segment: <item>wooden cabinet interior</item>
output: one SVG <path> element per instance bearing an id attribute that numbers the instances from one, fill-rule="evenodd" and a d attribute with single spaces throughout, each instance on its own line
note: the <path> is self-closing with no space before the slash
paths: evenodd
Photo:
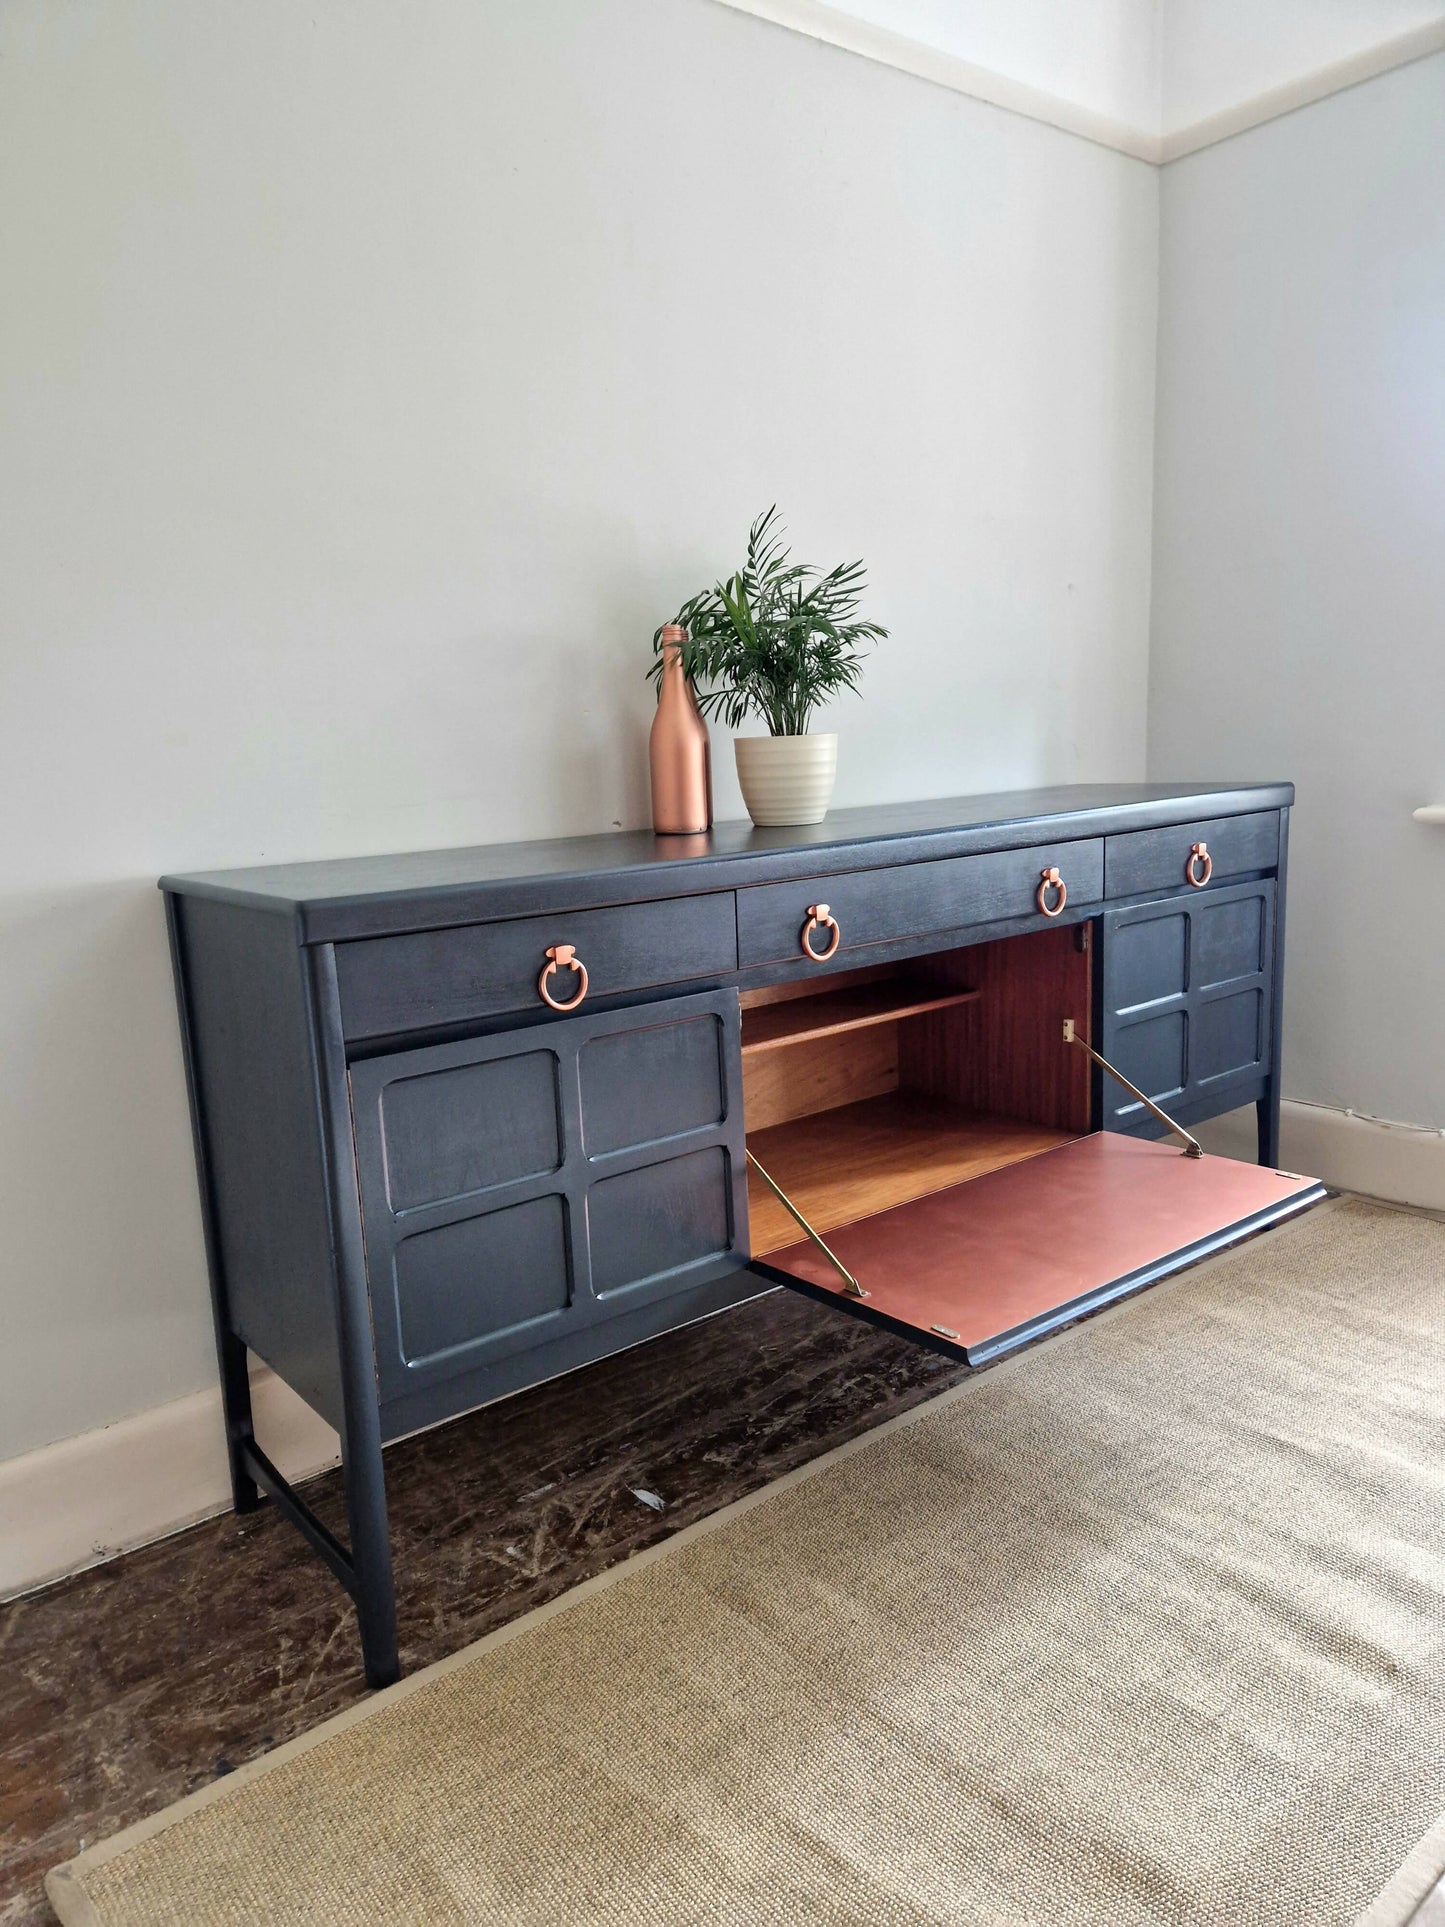
<path id="1" fill-rule="evenodd" d="M 1086 1030 L 1092 1005 L 1087 925 L 1036 932 L 902 962 L 741 992 L 744 1114 L 749 1148 L 819 1231 L 826 1231 L 1047 1150 L 1091 1129 L 1089 1065 L 1060 1042 L 1062 1018 L 1070 1015 Z M 798 1226 L 754 1172 L 748 1173 L 752 1253 L 759 1257 L 796 1243 Z"/>

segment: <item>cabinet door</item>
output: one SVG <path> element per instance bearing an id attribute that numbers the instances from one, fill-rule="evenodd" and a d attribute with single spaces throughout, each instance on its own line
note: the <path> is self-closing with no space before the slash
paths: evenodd
<path id="1" fill-rule="evenodd" d="M 359 1061 L 349 1074 L 381 1395 L 392 1399 L 584 1330 L 744 1264 L 747 1238 L 738 999 L 728 990 Z"/>
<path id="2" fill-rule="evenodd" d="M 829 1231 L 828 1247 L 861 1287 L 861 1298 L 846 1289 L 835 1267 L 816 1245 L 803 1241 L 755 1262 L 757 1272 L 851 1315 L 978 1366 L 1318 1203 L 1327 1193 L 1317 1180 L 1212 1156 L 1190 1158 L 1174 1143 L 1154 1143 L 1101 1131 Z"/>
<path id="3" fill-rule="evenodd" d="M 1268 880 L 1177 896 L 1107 913 L 1103 920 L 1103 1008 L 1099 1050 L 1150 1097 L 1187 1121 L 1225 1111 L 1258 1096 L 1270 1066 L 1275 884 Z M 1147 1111 L 1114 1080 L 1103 1077 L 1103 1127 L 1151 1137 L 1160 1129 Z"/>

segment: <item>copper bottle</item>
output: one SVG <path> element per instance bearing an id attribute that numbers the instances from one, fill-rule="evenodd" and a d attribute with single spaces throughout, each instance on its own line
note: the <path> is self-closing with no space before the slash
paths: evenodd
<path id="1" fill-rule="evenodd" d="M 654 831 L 661 834 L 695 834 L 708 830 L 712 823 L 712 803 L 709 735 L 691 683 L 684 675 L 681 646 L 687 632 L 679 625 L 668 624 L 661 631 L 663 670 L 656 713 L 651 729 L 649 748 Z"/>

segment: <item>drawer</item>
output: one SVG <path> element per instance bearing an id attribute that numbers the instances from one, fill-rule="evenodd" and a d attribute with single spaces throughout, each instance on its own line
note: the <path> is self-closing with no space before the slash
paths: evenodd
<path id="1" fill-rule="evenodd" d="M 1103 839 L 1088 839 L 741 889 L 737 894 L 738 951 L 741 968 L 799 959 L 811 904 L 825 902 L 837 926 L 836 964 L 869 946 L 1029 917 L 1045 925 L 1037 900 L 1044 872 L 1057 867 L 1066 887 L 1068 909 L 1101 901 L 1103 893 Z M 833 931 L 821 926 L 810 933 L 814 951 L 825 949 Z M 1053 889 L 1047 899 L 1052 910 L 1058 899 Z"/>
<path id="2" fill-rule="evenodd" d="M 733 893 L 718 893 L 342 943 L 335 950 L 344 1033 L 349 1040 L 379 1037 L 545 1008 L 538 982 L 551 947 L 570 944 L 587 973 L 586 996 L 591 999 L 731 974 L 738 964 Z M 559 969 L 548 981 L 559 1004 L 576 995 L 582 980 L 574 970 Z"/>
<path id="3" fill-rule="evenodd" d="M 1105 875 L 1107 896 L 1114 898 L 1188 886 L 1192 881 L 1197 888 L 1206 866 L 1196 861 L 1191 878 L 1188 869 L 1195 844 L 1207 845 L 1209 883 L 1276 868 L 1279 848 L 1279 812 L 1271 811 L 1208 820 L 1175 827 L 1116 835 L 1106 839 Z"/>

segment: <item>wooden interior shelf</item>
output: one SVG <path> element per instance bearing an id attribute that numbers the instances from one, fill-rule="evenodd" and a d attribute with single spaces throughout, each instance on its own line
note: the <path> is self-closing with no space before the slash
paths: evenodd
<path id="1" fill-rule="evenodd" d="M 808 1115 L 748 1134 L 748 1147 L 821 1233 L 1061 1145 L 1079 1133 L 970 1111 L 945 1098 L 904 1090 Z M 800 1233 L 794 1219 L 750 1168 L 749 1203 L 753 1255 L 759 1256 L 797 1243 Z"/>
<path id="2" fill-rule="evenodd" d="M 854 985 L 743 1011 L 742 1048 L 744 1057 L 796 1043 L 886 1023 L 975 1001 L 982 993 L 973 988 L 944 989 L 897 979 Z"/>

